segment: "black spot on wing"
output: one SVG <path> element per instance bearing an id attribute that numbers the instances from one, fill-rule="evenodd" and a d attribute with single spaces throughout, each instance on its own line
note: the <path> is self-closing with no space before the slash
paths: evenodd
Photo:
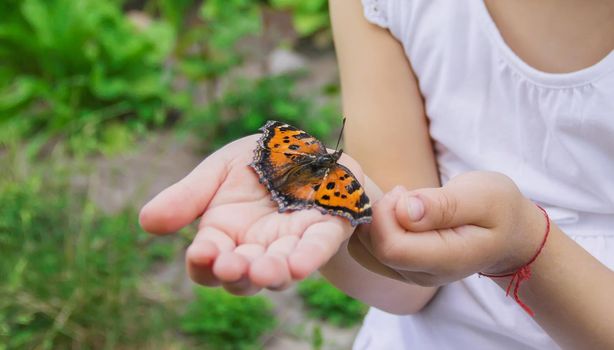
<path id="1" fill-rule="evenodd" d="M 363 192 L 355 204 L 356 208 L 361 209 L 365 207 L 369 202 L 369 199 L 364 192 Z"/>
<path id="2" fill-rule="evenodd" d="M 304 132 L 299 134 L 293 135 L 293 137 L 298 140 L 299 140 L 307 138 L 313 138 L 312 136 Z"/>
<path id="3" fill-rule="evenodd" d="M 335 182 L 328 182 L 326 186 L 327 189 L 330 190 L 334 189 L 335 187 Z"/>
<path id="4" fill-rule="evenodd" d="M 279 130 L 283 132 L 290 131 L 296 131 L 300 130 L 295 127 L 290 125 L 286 125 L 279 128 Z"/>
<path id="5" fill-rule="evenodd" d="M 264 149 L 268 147 L 265 146 L 268 145 L 270 141 L 276 133 L 275 130 L 276 127 L 283 124 L 277 121 L 274 121 L 270 120 L 262 127 L 259 130 L 263 132 L 262 136 L 261 137 L 258 141 L 258 146 L 256 150 L 260 149 Z"/>
<path id="6" fill-rule="evenodd" d="M 295 151 L 299 149 L 300 147 L 301 146 L 294 144 L 292 144 L 287 147 L 291 150 L 295 150 Z"/>
<path id="7" fill-rule="evenodd" d="M 330 206 L 330 199 L 332 195 L 345 199 L 349 197 L 341 191 L 330 192 L 320 198 L 324 203 L 316 199 L 307 200 L 295 197 L 290 193 L 284 190 L 283 183 L 278 184 L 275 180 L 279 169 L 275 168 L 271 162 L 270 153 L 275 151 L 267 149 L 271 145 L 270 141 L 276 136 L 282 136 L 283 142 L 275 143 L 272 148 L 280 148 L 284 144 L 303 144 L 308 146 L 317 145 L 317 154 L 312 154 L 307 157 L 298 153 L 285 153 L 285 157 L 293 161 L 292 164 L 288 163 L 287 166 L 298 163 L 302 164 L 298 179 L 309 178 L 315 178 L 324 179 L 329 168 L 313 161 L 315 157 L 328 155 L 325 146 L 311 135 L 295 127 L 276 121 L 269 121 L 260 129 L 263 133 L 258 142 L 258 146 L 254 151 L 254 158 L 251 167 L 258 173 L 260 182 L 264 184 L 271 193 L 272 199 L 278 203 L 280 212 L 315 207 L 323 213 L 342 216 L 350 220 L 352 225 L 371 222 L 371 209 L 367 207 L 362 196 L 357 201 L 363 209 L 355 207 L 351 209 L 344 206 Z M 361 187 L 357 182 L 349 184 L 346 188 L 351 187 L 357 189 Z M 312 184 L 315 193 L 321 188 L 321 184 Z M 346 174 L 340 177 L 341 181 L 352 177 Z M 278 135 L 282 132 L 290 132 L 295 135 Z M 304 140 L 299 143 L 294 140 Z M 343 166 L 338 165 L 348 172 Z M 305 175 L 310 172 L 309 176 Z"/>
<path id="8" fill-rule="evenodd" d="M 350 184 L 346 186 L 346 189 L 349 194 L 351 194 L 360 188 L 360 184 L 355 180 L 353 180 Z"/>
<path id="9" fill-rule="evenodd" d="M 367 223 L 371 222 L 372 212 L 371 208 L 367 208 L 363 210 L 352 210 L 346 207 L 342 206 L 332 206 L 321 202 L 317 200 L 315 202 L 316 206 L 320 208 L 323 213 L 342 216 L 350 220 L 352 227 L 360 223 Z"/>

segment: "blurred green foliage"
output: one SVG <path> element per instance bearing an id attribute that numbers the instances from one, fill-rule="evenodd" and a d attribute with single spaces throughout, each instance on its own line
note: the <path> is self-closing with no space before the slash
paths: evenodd
<path id="1" fill-rule="evenodd" d="M 186 28 L 187 32 L 180 37 L 177 47 L 178 54 L 182 58 L 179 65 L 180 72 L 192 80 L 207 79 L 212 80 L 217 78 L 242 61 L 242 57 L 236 47 L 237 42 L 248 34 L 257 35 L 261 29 L 261 20 L 260 9 L 253 0 L 206 0 L 199 10 L 199 19 L 205 24 Z"/>
<path id="2" fill-rule="evenodd" d="M 330 36 L 330 23 L 328 9 L 328 0 L 269 0 L 269 1 L 273 8 L 286 9 L 291 10 L 294 27 L 297 32 L 300 36 L 305 37 L 321 32 L 325 32 Z"/>
<path id="3" fill-rule="evenodd" d="M 144 298 L 139 291 L 139 282 L 149 266 L 148 236 L 139 228 L 134 211 L 127 211 L 115 216 L 106 216 L 98 213 L 93 204 L 69 187 L 66 174 L 49 166 L 45 172 L 23 177 L 4 172 L 0 184 L 0 295 L 0 349 L 56 349 L 67 348 L 108 349 L 122 346 L 143 347 L 154 337 L 160 340 L 164 335 L 168 324 L 173 322 L 174 313 L 163 304 Z"/>
<path id="4" fill-rule="evenodd" d="M 238 138 L 255 133 L 268 120 L 279 120 L 301 128 L 324 141 L 329 139 L 333 130 L 341 126 L 341 118 L 327 106 L 318 109 L 310 98 L 293 94 L 294 88 L 299 74 L 270 76 L 252 80 L 241 79 L 234 82 L 227 90 L 225 94 L 198 113 L 186 118 L 184 126 L 185 130 L 199 130 L 198 137 L 213 143 L 206 146 L 216 148 Z"/>
<path id="5" fill-rule="evenodd" d="M 0 134 L 2 138 L 14 136 L 30 139 L 46 139 L 60 134 L 68 139 L 74 151 L 90 152 L 96 149 L 100 140 L 127 142 L 128 131 L 138 131 L 162 123 L 171 98 L 169 80 L 164 64 L 172 48 L 173 36 L 170 26 L 161 21 L 152 21 L 148 26 L 138 27 L 129 20 L 116 3 L 96 0 L 7 0 L 0 4 L 0 102 L 0 127 L 10 123 L 12 135 Z"/>
<path id="6" fill-rule="evenodd" d="M 199 339 L 214 349 L 229 350 L 255 349 L 260 348 L 258 341 L 263 334 L 273 329 L 276 324 L 272 304 L 263 296 L 242 297 L 231 295 L 223 290 L 199 287 L 195 289 L 196 298 L 188 307 L 182 318 L 180 326 L 183 331 Z"/>
<path id="7" fill-rule="evenodd" d="M 258 338 L 275 326 L 271 305 L 263 298 L 237 298 L 217 290 L 197 289 L 196 299 L 181 318 L 175 304 L 152 299 L 143 289 L 144 277 L 152 273 L 152 263 L 173 261 L 182 242 L 153 239 L 140 230 L 133 209 L 114 215 L 101 214 L 83 191 L 70 184 L 78 172 L 53 163 L 43 146 L 59 144 L 73 155 L 110 154 L 129 149 L 140 135 L 155 127 L 170 126 L 175 119 L 208 143 L 209 150 L 244 135 L 252 134 L 270 118 L 289 122 L 326 141 L 341 124 L 337 106 L 317 104 L 314 97 L 296 94 L 295 88 L 302 75 L 286 75 L 232 80 L 227 88 L 220 90 L 220 81 L 247 57 L 239 45 L 244 38 L 261 36 L 263 10 L 290 10 L 296 30 L 302 38 L 328 32 L 328 8 L 325 0 L 5 0 L 0 3 L 0 257 L 0 349 L 62 349 L 165 348 L 165 339 L 176 339 L 178 329 L 217 349 L 241 349 L 258 347 Z M 14 147 L 28 150 L 26 172 L 13 162 L 7 162 Z M 313 344 L 323 344 L 319 330 Z"/>
<path id="8" fill-rule="evenodd" d="M 366 306 L 359 301 L 352 298 L 337 289 L 323 278 L 309 278 L 298 283 L 298 291 L 306 304 L 311 315 L 317 318 L 323 319 L 337 326 L 344 327 L 352 326 L 360 322 L 366 312 Z"/>
<path id="9" fill-rule="evenodd" d="M 7 0 L 0 3 L 0 130 L 0 145 L 13 140 L 26 140 L 34 152 L 50 141 L 66 140 L 74 153 L 83 154 L 98 152 L 109 154 L 128 149 L 138 135 L 150 128 L 162 125 L 171 117 L 209 114 L 225 101 L 218 101 L 218 106 L 203 112 L 203 103 L 215 102 L 220 78 L 244 60 L 244 53 L 236 46 L 244 37 L 261 35 L 263 8 L 290 10 L 297 33 L 304 37 L 327 31 L 329 26 L 326 0 L 209 0 L 202 2 L 194 0 L 150 0 L 136 1 L 122 0 L 108 1 L 86 0 Z M 147 16 L 124 13 L 121 8 L 128 2 L 140 3 Z M 273 87 L 257 98 L 272 98 L 271 104 L 279 108 L 285 95 L 272 97 Z M 242 135 L 244 129 L 255 130 L 253 112 L 241 129 L 230 134 Z M 266 80 L 250 85 L 270 88 Z M 291 113 L 289 121 L 296 120 L 295 115 L 287 107 L 285 113 Z M 314 133 L 325 133 L 321 122 Z M 228 140 L 229 135 L 224 134 L 217 144 Z M 302 110 L 304 106 L 295 106 L 294 110 Z M 243 94 L 243 90 L 228 93 Z M 203 85 L 206 96 L 202 97 Z"/>
<path id="10" fill-rule="evenodd" d="M 321 350 L 324 344 L 324 339 L 322 334 L 322 330 L 320 325 L 315 325 L 313 329 L 312 330 L 311 345 L 313 350 Z"/>

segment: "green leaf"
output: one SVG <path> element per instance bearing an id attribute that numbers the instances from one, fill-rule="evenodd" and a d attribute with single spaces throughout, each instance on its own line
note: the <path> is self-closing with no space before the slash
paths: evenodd
<path id="1" fill-rule="evenodd" d="M 346 295 L 338 290 L 325 280 L 321 278 L 311 278 L 301 281 L 298 285 L 298 292 L 303 298 L 309 309 L 309 314 L 317 318 L 324 319 L 338 326 L 345 327 L 353 325 L 361 321 L 366 311 L 366 306 L 358 301 Z"/>
<path id="2" fill-rule="evenodd" d="M 327 14 L 317 13 L 303 13 L 305 14 L 296 15 L 294 18 L 294 24 L 297 31 L 300 35 L 306 36 L 314 33 L 319 30 L 328 26 L 329 24 L 329 18 Z"/>
<path id="3" fill-rule="evenodd" d="M 53 42 L 53 26 L 52 22 L 53 20 L 50 16 L 49 9 L 45 6 L 43 1 L 37 0 L 24 0 L 21 7 L 22 12 L 25 20 L 27 20 L 29 25 L 34 29 L 36 37 L 42 45 L 48 46 L 52 46 Z"/>
<path id="4" fill-rule="evenodd" d="M 105 132 L 106 123 L 100 123 L 102 119 L 126 122 L 124 126 L 138 128 L 161 125 L 167 110 L 175 103 L 170 84 L 173 71 L 165 66 L 175 44 L 174 32 L 171 25 L 162 20 L 152 19 L 151 24 L 143 29 L 136 28 L 121 10 L 120 1 L 74 0 L 34 0 L 11 1 L 0 6 L 3 19 L 0 28 L 0 122 L 21 133 L 19 137 L 26 139 L 31 150 L 39 149 L 46 139 L 66 138 L 75 152 L 95 152 L 99 150 L 98 144 L 107 142 L 105 135 L 116 134 L 116 130 Z M 93 122 L 92 115 L 101 116 Z M 123 104 L 122 108 L 115 108 L 119 103 Z"/>
<path id="5" fill-rule="evenodd" d="M 131 131 L 124 125 L 117 123 L 113 123 L 110 125 L 106 126 L 102 133 L 100 149 L 102 153 L 108 155 L 112 155 L 117 153 L 121 151 L 129 149 L 129 147 L 134 141 L 134 137 Z"/>
<path id="6" fill-rule="evenodd" d="M 197 288 L 195 291 L 196 297 L 195 301 L 189 305 L 182 319 L 180 326 L 183 331 L 205 342 L 214 348 L 221 349 L 247 349 L 256 348 L 258 340 L 264 333 L 274 328 L 276 323 L 272 313 L 272 304 L 263 296 L 241 297 L 234 296 L 222 290 L 206 288 Z"/>
<path id="7" fill-rule="evenodd" d="M 3 114 L 6 112 L 28 104 L 37 94 L 40 91 L 41 85 L 39 81 L 31 77 L 23 76 L 16 79 L 13 84 L 9 84 L 4 90 L 0 91 L 0 120 L 3 120 L 11 116 Z"/>

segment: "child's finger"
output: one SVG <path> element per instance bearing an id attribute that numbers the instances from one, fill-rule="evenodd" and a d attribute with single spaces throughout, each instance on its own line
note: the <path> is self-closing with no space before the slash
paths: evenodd
<path id="1" fill-rule="evenodd" d="M 367 238 L 364 233 L 359 233 L 359 238 L 372 255 L 385 264 L 389 264 L 390 260 L 398 260 L 391 255 L 398 243 L 398 237 L 406 232 L 397 222 L 394 212 L 395 204 L 398 200 L 402 192 L 400 189 L 395 188 L 393 191 L 389 192 L 373 205 L 373 220 Z"/>
<path id="2" fill-rule="evenodd" d="M 250 266 L 265 253 L 265 249 L 262 245 L 256 244 L 241 244 L 233 252 L 234 255 L 228 254 L 221 255 L 219 261 L 214 264 L 214 273 L 222 282 L 224 289 L 233 294 L 240 295 L 252 295 L 261 290 L 261 286 L 254 285 L 249 277 Z M 240 271 L 242 276 L 237 280 L 234 279 L 235 275 L 230 273 L 236 273 Z M 232 270 L 239 266 L 240 270 Z M 247 267 L 243 264 L 247 261 Z"/>
<path id="3" fill-rule="evenodd" d="M 384 195 L 373 203 L 373 209 L 378 211 L 377 220 L 378 223 L 386 223 L 394 226 L 395 222 L 393 207 L 396 200 L 397 201 L 400 195 L 406 192 L 405 188 L 401 186 L 396 186 L 394 189 Z M 369 234 L 371 225 L 361 225 L 355 232 L 354 234 L 360 241 L 365 248 L 373 255 L 374 253 L 373 248 L 373 244 L 371 241 L 371 235 Z M 403 228 L 397 227 L 399 231 Z M 374 221 L 376 216 L 373 215 Z"/>
<path id="4" fill-rule="evenodd" d="M 186 264 L 189 275 L 197 283 L 208 286 L 218 286 L 220 282 L 217 277 L 213 274 L 212 270 L 213 264 L 215 260 L 221 252 L 227 252 L 235 249 L 235 242 L 223 232 L 208 226 L 201 229 L 188 249 L 186 255 Z"/>
<path id="5" fill-rule="evenodd" d="M 190 173 L 186 177 L 162 191 L 142 208 L 139 216 L 140 224 L 146 231 L 156 234 L 163 234 L 173 232 L 194 221 L 204 211 L 226 174 L 226 167 L 221 157 L 216 157 L 215 154 L 204 160 Z"/>
<path id="6" fill-rule="evenodd" d="M 348 252 L 357 262 L 365 268 L 373 272 L 395 280 L 406 281 L 398 272 L 383 264 L 374 257 L 370 243 L 364 244 L 362 237 L 369 235 L 368 231 L 360 232 L 362 231 L 358 230 L 348 241 Z M 368 238 L 366 242 L 370 242 Z"/>
<path id="7" fill-rule="evenodd" d="M 282 290 L 289 286 L 292 279 L 289 268 L 287 258 L 295 248 L 300 238 L 294 235 L 287 235 L 279 238 L 270 244 L 265 254 L 257 259 L 252 265 L 250 269 L 250 278 L 256 284 L 274 290 Z"/>
<path id="8" fill-rule="evenodd" d="M 225 146 L 205 159 L 191 172 L 181 180 L 160 193 L 144 206 L 141 210 L 139 219 L 142 227 L 149 232 L 157 234 L 163 234 L 173 232 L 192 222 L 203 213 L 218 189 L 223 182 L 231 167 L 230 164 L 238 158 L 245 156 L 251 158 L 253 148 L 259 135 L 253 135 L 236 141 Z"/>
<path id="9" fill-rule="evenodd" d="M 213 273 L 222 283 L 224 289 L 233 294 L 240 295 L 252 295 L 258 292 L 261 288 L 252 284 L 248 276 L 248 272 L 250 263 L 250 259 L 249 255 L 240 254 L 235 252 L 222 252 L 215 261 L 213 265 Z"/>
<path id="10" fill-rule="evenodd" d="M 223 231 L 220 230 L 211 226 L 204 226 L 199 230 L 197 234 L 193 240 L 193 245 L 201 242 L 209 242 L 213 244 L 217 247 L 220 252 L 225 251 L 231 251 L 236 248 L 236 244 L 233 238 Z"/>
<path id="11" fill-rule="evenodd" d="M 221 285 L 221 282 L 214 276 L 212 269 L 215 258 L 219 255 L 219 251 L 216 245 L 215 245 L 210 242 L 203 242 L 196 244 L 192 244 L 188 249 L 186 253 L 186 268 L 191 279 L 195 282 L 199 284 L 212 287 Z"/>
<path id="12" fill-rule="evenodd" d="M 336 252 L 342 243 L 347 237 L 346 232 L 350 230 L 348 222 L 340 218 L 329 218 L 325 221 L 319 222 L 312 225 L 307 228 L 301 237 L 294 250 L 288 257 L 288 261 L 293 279 L 303 279 L 327 262 Z"/>
<path id="13" fill-rule="evenodd" d="M 234 250 L 235 253 L 241 255 L 247 259 L 250 264 L 259 258 L 264 255 L 266 250 L 265 247 L 259 244 L 249 243 L 245 243 L 247 244 L 242 244 L 238 246 Z"/>
<path id="14" fill-rule="evenodd" d="M 264 247 L 257 244 L 245 244 L 237 246 L 233 251 L 222 251 L 215 260 L 213 266 L 213 271 L 216 277 L 224 283 L 230 283 L 238 281 L 243 277 L 247 276 L 251 263 L 264 253 Z"/>
<path id="15" fill-rule="evenodd" d="M 247 275 L 247 273 L 249 266 L 249 259 L 242 255 L 232 252 L 221 252 L 215 260 L 213 264 L 213 272 L 218 279 L 223 283 L 236 282 Z"/>
<path id="16" fill-rule="evenodd" d="M 406 269 L 417 271 L 428 271 L 441 262 L 442 252 L 448 251 L 445 246 L 446 243 L 438 233 L 434 231 L 415 233 L 408 232 L 399 224 L 395 215 L 395 208 L 401 194 L 396 190 L 387 194 L 373 206 L 373 222 L 369 233 L 370 239 L 371 253 L 383 263 L 393 268 Z"/>
<path id="17" fill-rule="evenodd" d="M 396 204 L 395 211 L 398 223 L 406 230 L 416 232 L 458 227 L 464 225 L 474 224 L 485 227 L 490 223 L 489 216 L 484 214 L 490 212 L 491 206 L 478 187 L 452 183 L 441 188 L 429 188 L 411 191 L 401 196 Z"/>
<path id="18" fill-rule="evenodd" d="M 246 296 L 250 296 L 255 294 L 259 292 L 262 288 L 258 286 L 253 284 L 248 276 L 244 276 L 239 280 L 234 282 L 224 283 L 222 284 L 224 289 L 230 293 L 235 295 Z"/>

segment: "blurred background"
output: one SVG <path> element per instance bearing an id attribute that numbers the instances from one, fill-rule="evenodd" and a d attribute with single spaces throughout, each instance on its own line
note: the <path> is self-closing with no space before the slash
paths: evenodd
<path id="1" fill-rule="evenodd" d="M 139 228 L 136 215 L 140 206 L 160 190 L 183 176 L 213 150 L 231 140 L 254 132 L 269 119 L 281 120 L 306 129 L 329 144 L 335 139 L 341 124 L 337 75 L 326 0 L 1 0 L 0 5 L 0 349 L 348 349 L 366 309 L 315 275 L 289 290 L 244 298 L 234 297 L 221 290 L 195 287 L 186 277 L 183 254 L 195 231 L 192 226 L 168 237 L 150 237 Z"/>

